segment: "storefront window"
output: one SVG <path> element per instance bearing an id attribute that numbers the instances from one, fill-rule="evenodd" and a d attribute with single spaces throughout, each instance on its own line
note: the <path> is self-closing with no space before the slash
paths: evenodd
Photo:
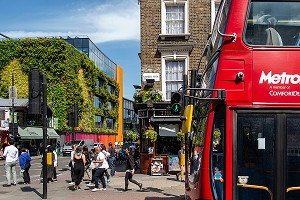
<path id="1" fill-rule="evenodd" d="M 156 155 L 177 155 L 177 153 L 180 148 L 180 143 L 177 139 L 176 137 L 176 133 L 179 132 L 179 125 L 177 124 L 160 124 L 159 127 L 159 134 L 158 138 L 156 142 Z"/>

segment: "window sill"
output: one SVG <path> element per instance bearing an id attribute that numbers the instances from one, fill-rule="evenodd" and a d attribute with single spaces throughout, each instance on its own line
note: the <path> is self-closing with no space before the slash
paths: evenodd
<path id="1" fill-rule="evenodd" d="M 159 36 L 161 40 L 165 40 L 167 38 L 185 38 L 183 39 L 187 40 L 189 39 L 191 34 L 189 33 L 186 33 L 182 34 L 159 34 Z"/>

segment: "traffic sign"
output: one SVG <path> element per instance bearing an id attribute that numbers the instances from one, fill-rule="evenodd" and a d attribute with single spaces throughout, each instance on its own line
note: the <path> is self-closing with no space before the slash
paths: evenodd
<path id="1" fill-rule="evenodd" d="M 17 90 L 16 86 L 9 86 L 9 99 L 16 99 L 17 97 Z"/>
<path id="2" fill-rule="evenodd" d="M 182 123 L 182 132 L 186 134 L 190 132 L 191 130 L 192 121 L 193 111 L 193 105 L 189 105 L 185 107 L 184 114 L 185 119 Z"/>

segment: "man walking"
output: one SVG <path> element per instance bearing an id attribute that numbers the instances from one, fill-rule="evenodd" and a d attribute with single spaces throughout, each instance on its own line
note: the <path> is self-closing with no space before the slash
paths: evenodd
<path id="1" fill-rule="evenodd" d="M 110 170 L 110 175 L 113 176 L 115 175 L 115 167 L 116 161 L 115 154 L 116 156 L 115 149 L 113 147 L 111 141 L 109 144 L 109 149 L 108 151 L 110 155 L 109 158 L 109 163 L 111 171 Z"/>
<path id="2" fill-rule="evenodd" d="M 10 146 L 8 146 L 5 148 L 3 156 L 5 157 L 5 168 L 7 181 L 7 185 L 3 185 L 6 187 L 10 187 L 12 185 L 16 186 L 17 182 L 16 167 L 16 163 L 18 159 L 18 150 L 14 145 L 14 141 L 12 140 L 8 143 L 10 143 Z M 13 183 L 11 183 L 11 176 L 13 179 Z"/>
<path id="3" fill-rule="evenodd" d="M 95 153 L 97 154 L 97 160 L 92 162 L 97 163 L 99 164 L 94 176 L 95 184 L 95 188 L 91 191 L 94 192 L 101 190 L 106 190 L 106 184 L 105 180 L 104 175 L 108 167 L 108 163 L 107 163 L 105 155 L 102 153 L 102 149 L 101 146 L 95 149 Z M 100 179 L 103 187 L 102 189 L 99 189 L 99 181 Z"/>
<path id="4" fill-rule="evenodd" d="M 129 181 L 135 184 L 139 187 L 140 190 L 142 190 L 142 183 L 140 183 L 133 179 L 134 171 L 135 171 L 134 156 L 133 158 L 134 152 L 132 148 L 128 149 L 130 150 L 126 149 L 127 158 L 126 165 L 125 183 L 125 187 L 124 191 L 128 191 L 128 187 L 129 183 L 128 181 Z"/>

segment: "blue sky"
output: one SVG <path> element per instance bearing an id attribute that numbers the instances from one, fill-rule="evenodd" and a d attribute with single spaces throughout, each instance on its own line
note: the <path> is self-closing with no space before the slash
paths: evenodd
<path id="1" fill-rule="evenodd" d="M 43 0 L 0 0 L 1 5 L 0 20 L 0 32 L 12 38 L 37 37 L 56 36 L 79 36 L 84 35 L 90 37 L 93 42 L 112 60 L 123 68 L 124 74 L 124 97 L 132 99 L 134 91 L 133 84 L 140 85 L 140 61 L 138 55 L 140 51 L 140 33 L 139 10 L 138 0 L 53 0 L 49 1 Z"/>

